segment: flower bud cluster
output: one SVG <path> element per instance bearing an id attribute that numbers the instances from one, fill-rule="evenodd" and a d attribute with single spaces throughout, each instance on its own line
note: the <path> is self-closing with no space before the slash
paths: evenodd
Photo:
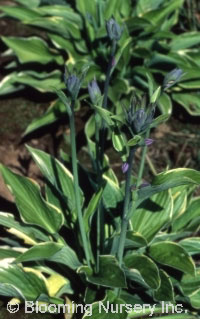
<path id="1" fill-rule="evenodd" d="M 127 112 L 126 120 L 131 129 L 134 134 L 137 134 L 146 130 L 149 128 L 153 120 L 155 110 L 155 106 L 154 105 L 150 105 L 149 108 L 145 109 L 145 107 L 140 108 L 140 101 L 133 99 L 130 106 L 128 111 Z"/>
<path id="2" fill-rule="evenodd" d="M 106 22 L 106 26 L 108 37 L 111 39 L 109 40 L 114 40 L 118 41 L 120 38 L 122 34 L 123 30 L 115 20 L 116 19 L 112 18 L 110 19 Z"/>

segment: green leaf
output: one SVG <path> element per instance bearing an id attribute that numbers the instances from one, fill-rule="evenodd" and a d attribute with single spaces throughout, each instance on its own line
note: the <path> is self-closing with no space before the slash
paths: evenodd
<path id="1" fill-rule="evenodd" d="M 167 114 L 163 114 L 154 119 L 150 126 L 151 128 L 156 127 L 162 123 L 167 121 L 169 119 L 169 115 Z"/>
<path id="2" fill-rule="evenodd" d="M 126 239 L 125 246 L 127 248 L 131 248 L 135 247 L 140 248 L 138 247 L 143 247 L 147 246 L 147 242 L 145 238 L 138 232 L 131 231 L 127 231 L 126 235 Z"/>
<path id="3" fill-rule="evenodd" d="M 76 270 L 79 266 L 80 268 L 81 264 L 76 254 L 72 248 L 66 245 L 65 246 L 53 255 L 50 257 L 48 257 L 48 260 L 56 263 L 60 263 L 70 268 L 71 269 Z"/>
<path id="4" fill-rule="evenodd" d="M 81 30 L 82 26 L 82 20 L 80 15 L 76 13 L 75 12 L 70 6 L 62 5 L 57 5 L 56 4 L 52 5 L 40 6 L 37 11 L 38 12 L 42 15 L 46 16 L 46 15 L 50 16 L 49 15 L 55 16 L 62 17 L 68 21 L 69 21 L 72 23 L 77 24 L 77 25 Z"/>
<path id="5" fill-rule="evenodd" d="M 40 275 L 36 274 L 36 272 L 30 268 L 25 270 L 21 267 L 17 265 L 11 265 L 1 262 L 0 267 L 0 279 L 1 285 L 2 285 L 0 294 L 4 294 L 4 286 L 5 284 L 5 289 L 9 287 L 10 288 L 12 287 L 19 291 L 25 298 L 27 300 L 33 301 L 37 299 L 42 293 L 48 295 L 47 286 L 46 288 L 45 279 L 40 273 Z M 11 294 L 10 297 L 16 297 L 16 295 Z"/>
<path id="6" fill-rule="evenodd" d="M 126 287 L 126 283 L 125 276 L 123 270 L 119 267 L 118 262 L 114 256 L 108 255 L 103 255 L 99 257 L 99 270 L 98 274 L 93 274 L 91 269 L 88 269 L 90 268 L 84 266 L 79 268 L 78 272 L 82 273 L 83 272 L 85 273 L 88 281 L 94 284 L 107 287 L 116 288 L 122 288 Z"/>
<path id="7" fill-rule="evenodd" d="M 95 144 L 92 139 L 93 134 L 94 136 L 95 130 L 95 116 L 93 115 L 91 115 L 85 126 L 84 130 L 86 137 L 88 146 L 88 150 L 91 158 L 93 160 L 95 160 L 96 156 L 96 151 Z"/>
<path id="8" fill-rule="evenodd" d="M 46 241 L 49 239 L 47 235 L 46 235 L 41 231 L 35 227 L 29 226 L 31 225 L 24 224 L 21 222 L 16 221 L 13 215 L 8 213 L 0 213 L 0 225 L 10 229 L 10 228 L 15 230 L 15 235 L 18 236 L 22 237 L 21 234 L 24 234 L 23 239 L 27 242 L 34 244 L 38 241 Z"/>
<path id="9" fill-rule="evenodd" d="M 44 242 L 46 243 L 42 243 L 35 245 L 22 254 L 17 258 L 16 259 L 15 263 L 19 263 L 23 262 L 32 261 L 46 260 L 54 262 L 63 264 L 74 270 L 81 266 L 81 264 L 78 259 L 76 254 L 72 248 L 65 244 L 65 245 L 53 242 Z"/>
<path id="10" fill-rule="evenodd" d="M 126 0 L 128 1 L 121 2 L 121 10 L 120 10 L 122 14 L 124 17 L 128 17 L 130 15 L 131 9 L 131 0 Z"/>
<path id="11" fill-rule="evenodd" d="M 194 263 L 192 259 L 188 254 L 181 246 L 176 243 L 170 242 L 164 241 L 166 242 L 159 242 L 151 245 L 149 251 L 150 256 L 156 261 L 162 264 L 166 265 L 184 272 L 184 273 L 188 273 L 193 275 L 195 272 L 195 267 Z"/>
<path id="12" fill-rule="evenodd" d="M 91 16 L 95 17 L 97 13 L 97 6 L 96 1 L 91 2 L 90 0 L 83 0 L 85 1 L 80 0 L 76 0 L 76 7 L 79 12 L 83 14 L 84 17 L 87 18 L 87 14 L 90 13 L 91 15 Z"/>
<path id="13" fill-rule="evenodd" d="M 115 60 L 116 62 L 114 66 L 113 66 L 111 70 L 111 74 L 112 74 L 115 68 L 115 65 L 119 67 L 118 63 L 123 55 L 123 53 L 128 46 L 130 43 L 131 45 L 132 39 L 130 36 L 128 39 L 127 37 L 124 41 L 120 46 L 115 56 Z"/>
<path id="14" fill-rule="evenodd" d="M 199 116 L 200 114 L 200 96 L 198 93 L 192 92 L 190 93 L 174 93 L 172 94 L 172 98 L 179 104 L 183 106 L 189 114 Z"/>
<path id="15" fill-rule="evenodd" d="M 20 72 L 14 76 L 13 77 L 13 81 L 14 83 L 18 83 L 28 85 L 34 88 L 43 93 L 46 92 L 50 92 L 52 93 L 54 87 L 60 87 L 61 85 L 61 72 L 57 70 L 47 74 L 49 73 L 44 73 L 40 74 L 33 71 Z"/>
<path id="16" fill-rule="evenodd" d="M 151 73 L 149 72 L 147 72 L 146 75 L 148 82 L 148 88 L 149 96 L 150 98 L 153 94 L 154 86 L 154 82 L 155 82 L 153 77 Z"/>
<path id="17" fill-rule="evenodd" d="M 141 29 L 142 30 L 149 26 L 152 26 L 151 22 L 147 20 L 140 17 L 130 17 L 126 20 L 126 24 L 128 28 L 129 32 L 131 32 L 139 29 L 139 30 Z"/>
<path id="18" fill-rule="evenodd" d="M 55 207 L 51 205 L 42 198 L 40 191 L 39 185 L 35 182 L 29 179 L 16 174 L 11 171 L 7 168 L 1 164 L 0 168 L 5 182 L 9 187 L 15 197 L 16 204 L 19 210 L 22 219 L 25 223 L 34 224 L 43 228 L 48 232 L 52 234 L 56 233 L 61 227 L 64 222 L 64 218 L 60 210 Z"/>
<path id="19" fill-rule="evenodd" d="M 169 223 L 172 217 L 173 205 L 173 200 L 171 194 L 167 191 L 153 195 L 151 198 L 151 201 L 147 201 L 141 208 L 137 208 L 133 213 L 132 224 L 134 231 L 139 232 L 149 243 L 153 239 L 158 232 L 167 224 Z M 165 204 L 168 203 L 168 205 Z"/>
<path id="20" fill-rule="evenodd" d="M 112 102 L 116 104 L 116 100 L 117 101 L 121 99 L 121 95 L 128 94 L 129 90 L 129 82 L 127 80 L 120 78 L 115 78 L 113 82 L 112 87 L 109 87 L 109 90 L 108 95 Z"/>
<path id="21" fill-rule="evenodd" d="M 171 50 L 176 51 L 181 50 L 195 46 L 199 44 L 200 42 L 200 32 L 192 31 L 194 32 L 183 32 L 181 36 L 182 37 L 178 36 L 173 39 L 170 44 Z"/>
<path id="22" fill-rule="evenodd" d="M 159 69 L 160 72 L 162 69 L 160 71 L 160 65 L 164 65 L 167 64 L 175 66 L 177 65 L 180 68 L 191 68 L 189 67 L 194 66 L 194 63 L 193 62 L 191 66 L 191 61 L 190 61 L 185 57 L 173 52 L 174 53 L 169 53 L 168 55 L 160 54 L 162 53 L 157 53 L 155 52 L 151 57 L 149 61 L 147 62 L 147 66 L 153 68 Z"/>
<path id="23" fill-rule="evenodd" d="M 173 224 L 174 224 L 175 220 L 181 215 L 185 212 L 187 205 L 187 197 L 188 195 L 187 190 L 187 186 L 181 186 L 172 189 L 173 205 L 173 217 L 172 215 L 173 220 Z M 172 226 L 173 229 L 173 225 Z"/>
<path id="24" fill-rule="evenodd" d="M 116 183 L 109 177 L 104 174 L 103 177 L 103 178 L 106 182 L 106 184 L 103 193 L 103 200 L 104 204 L 107 209 L 112 208 L 116 208 L 117 204 L 123 199 L 123 195 L 121 190 L 118 184 Z"/>
<path id="25" fill-rule="evenodd" d="M 160 286 L 157 291 L 154 292 L 154 298 L 159 301 L 164 301 L 169 302 L 167 301 L 175 302 L 174 299 L 174 292 L 172 283 L 170 277 L 167 275 L 168 274 L 161 269 L 160 268 L 159 274 L 161 279 L 161 283 Z"/>
<path id="26" fill-rule="evenodd" d="M 101 108 L 103 107 L 94 106 L 94 107 L 97 112 L 107 124 L 109 126 L 113 126 L 114 124 L 114 123 L 111 117 L 112 117 L 113 114 L 109 111 L 105 109 Z"/>
<path id="27" fill-rule="evenodd" d="M 180 286 L 183 293 L 188 296 L 192 295 L 194 293 L 199 291 L 200 283 L 200 268 L 197 268 L 195 276 L 190 274 L 184 274 L 181 280 Z"/>
<path id="28" fill-rule="evenodd" d="M 29 8 L 34 8 L 39 6 L 41 0 L 29 0 L 27 4 L 27 0 L 14 0 L 17 2 L 23 5 L 28 7 Z"/>
<path id="29" fill-rule="evenodd" d="M 127 317 L 127 313 L 123 305 L 120 312 L 120 304 L 125 305 L 126 303 L 124 300 L 116 296 L 114 292 L 110 290 L 108 290 L 107 289 L 105 298 L 101 301 L 98 301 L 92 304 L 92 318 L 95 319 L 116 319 L 116 310 L 118 307 L 117 318 L 118 319 L 126 319 Z M 86 312 L 83 317 L 83 319 L 88 319 L 88 313 Z M 111 307 L 113 307 L 113 312 L 111 308 Z"/>
<path id="30" fill-rule="evenodd" d="M 179 84 L 179 85 L 181 88 L 189 90 L 194 89 L 199 89 L 200 87 L 200 81 L 198 80 L 194 80 L 192 81 L 185 81 Z"/>
<path id="31" fill-rule="evenodd" d="M 139 271 L 141 275 L 144 280 L 152 289 L 156 289 L 160 286 L 160 282 L 159 271 L 156 265 L 151 259 L 144 255 L 134 254 L 135 253 L 125 256 L 124 261 L 125 266 L 130 269 L 135 269 Z"/>
<path id="32" fill-rule="evenodd" d="M 160 9 L 156 9 L 148 12 L 143 15 L 143 18 L 148 20 L 154 25 L 158 27 L 158 26 L 164 22 L 166 17 L 170 15 L 170 13 L 173 13 L 174 11 L 175 10 L 182 7 L 183 3 L 184 0 L 170 0 L 172 1 L 168 1 L 168 2 L 165 6 Z"/>
<path id="33" fill-rule="evenodd" d="M 171 99 L 168 94 L 167 94 L 163 92 L 159 98 L 157 102 L 158 106 L 160 110 L 163 115 L 168 115 L 168 117 L 171 115 L 172 111 L 172 104 Z"/>
<path id="34" fill-rule="evenodd" d="M 32 87 L 38 90 L 43 93 L 46 92 L 52 92 L 52 87 L 61 87 L 61 72 L 57 70 L 54 71 L 50 73 L 48 73 L 44 72 L 40 73 L 33 71 L 18 72 L 14 72 L 7 76 L 1 81 L 0 86 L 0 93 L 1 95 L 6 94 L 13 92 L 15 92 L 24 88 L 24 84 Z"/>
<path id="35" fill-rule="evenodd" d="M 154 92 L 150 99 L 151 104 L 152 103 L 154 103 L 158 100 L 156 99 L 159 99 L 161 92 L 161 86 L 159 86 Z"/>
<path id="36" fill-rule="evenodd" d="M 119 6 L 122 4 L 117 0 L 108 0 L 106 4 L 106 9 L 104 15 L 105 13 L 105 19 L 107 20 L 111 18 L 111 16 L 117 17 L 116 16 L 117 12 L 118 14 Z"/>
<path id="37" fill-rule="evenodd" d="M 15 84 L 16 80 L 17 73 L 15 72 L 12 73 L 4 77 L 0 83 L 0 95 L 8 94 L 19 91 L 23 89 L 24 89 L 24 85 L 19 85 Z"/>
<path id="38" fill-rule="evenodd" d="M 192 238 L 187 238 L 180 241 L 179 244 L 186 250 L 189 255 L 198 255 L 200 252 L 200 237 L 190 237 Z"/>
<path id="39" fill-rule="evenodd" d="M 62 249 L 63 245 L 52 242 L 44 242 L 46 243 L 42 243 L 35 245 L 22 254 L 17 258 L 16 257 L 15 263 L 19 263 L 27 261 L 35 261 L 42 260 L 46 259 L 50 257 L 60 250 Z"/>
<path id="40" fill-rule="evenodd" d="M 0 251 L 0 261 L 1 259 L 12 258 L 16 258 L 23 252 L 20 252 L 20 248 L 18 248 L 18 251 L 15 247 L 14 249 L 12 248 L 8 248 L 8 246 L 5 247 L 1 246 Z"/>
<path id="41" fill-rule="evenodd" d="M 130 250 L 137 248 L 145 247 L 147 246 L 147 242 L 143 236 L 140 233 L 129 230 L 128 230 L 126 234 L 125 247 L 125 249 Z M 108 247 L 111 247 L 110 252 L 111 255 L 116 255 L 118 251 L 119 243 L 120 239 L 120 235 L 118 232 L 117 235 L 113 236 L 113 237 L 108 239 Z"/>
<path id="42" fill-rule="evenodd" d="M 42 16 L 36 10 L 32 10 L 29 8 L 22 7 L 18 6 L 0 6 L 0 10 L 7 14 L 8 15 L 14 18 L 16 18 L 22 21 L 29 20 L 27 19 L 32 19 L 37 18 Z"/>
<path id="43" fill-rule="evenodd" d="M 0 283 L 0 293 L 2 296 L 18 298 L 20 300 L 24 300 L 26 299 L 22 292 L 18 288 L 11 284 L 8 284 Z"/>
<path id="44" fill-rule="evenodd" d="M 160 6 L 160 5 L 164 3 L 164 0 L 156 0 L 152 1 L 144 0 L 140 0 L 137 2 L 136 11 L 137 11 L 137 15 L 141 16 L 145 14 L 147 12 L 158 9 Z"/>
<path id="45" fill-rule="evenodd" d="M 69 210 L 72 215 L 76 210 L 76 201 L 74 192 L 74 188 L 73 177 L 70 171 L 59 161 L 50 155 L 40 150 L 27 146 L 27 147 L 33 158 L 43 174 L 47 179 L 61 194 L 65 196 Z M 83 193 L 81 191 L 81 200 L 83 204 L 84 199 L 83 197 Z"/>
<path id="46" fill-rule="evenodd" d="M 48 63 L 56 60 L 57 61 L 58 56 L 50 52 L 50 51 L 46 42 L 40 38 L 35 36 L 27 38 L 19 37 L 1 37 L 2 41 L 10 48 L 14 51 L 18 58 L 21 63 L 35 62 L 43 64 L 47 64 Z M 60 63 L 63 63 L 62 59 L 60 59 Z"/>
<path id="47" fill-rule="evenodd" d="M 192 200 L 190 204 L 187 208 L 186 211 L 177 218 L 174 222 L 172 226 L 172 231 L 175 232 L 179 231 L 182 229 L 186 230 L 189 223 L 200 217 L 200 209 L 199 211 L 200 203 L 200 198 L 198 197 Z M 197 228 L 199 225 L 200 224 L 197 224 Z"/>
<path id="48" fill-rule="evenodd" d="M 159 174 L 154 177 L 152 181 L 151 186 L 149 186 L 142 188 L 138 191 L 139 199 L 137 203 L 138 205 L 143 201 L 148 198 L 157 193 L 177 186 L 184 185 L 199 185 L 200 183 L 200 172 L 192 169 L 180 168 L 176 169 L 173 169 Z"/>
<path id="49" fill-rule="evenodd" d="M 190 302 L 193 308 L 194 307 L 196 309 L 200 309 L 200 288 L 199 290 L 190 296 L 189 295 Z"/>
<path id="50" fill-rule="evenodd" d="M 43 29 L 51 31 L 55 33 L 57 33 L 62 36 L 68 38 L 72 37 L 78 40 L 81 38 L 79 27 L 76 23 L 71 22 L 71 21 L 60 16 L 56 16 L 44 17 L 43 15 L 43 17 L 30 20 L 26 21 L 26 24 L 43 28 Z"/>
<path id="51" fill-rule="evenodd" d="M 61 90 L 54 89 L 56 93 L 61 101 L 65 106 L 68 114 L 69 116 L 69 118 L 72 114 L 71 109 L 69 103 L 69 101 L 66 96 L 64 92 Z"/>
<path id="52" fill-rule="evenodd" d="M 48 35 L 52 42 L 55 47 L 59 49 L 64 50 L 67 52 L 69 58 L 68 58 L 67 62 L 74 64 L 76 63 L 76 61 L 80 60 L 83 58 L 81 54 L 79 53 L 78 52 L 75 47 L 73 42 L 72 41 L 62 37 L 56 34 L 50 33 Z"/>
<path id="53" fill-rule="evenodd" d="M 119 129 L 112 131 L 112 141 L 114 149 L 118 152 L 120 152 L 120 154 L 122 158 L 126 158 L 127 150 L 127 144 L 126 137 Z"/>
<path id="54" fill-rule="evenodd" d="M 134 136 L 134 137 L 130 139 L 127 143 L 128 146 L 133 146 L 139 143 L 141 139 L 141 136 L 137 135 Z"/>
<path id="55" fill-rule="evenodd" d="M 101 201 L 103 190 L 103 188 L 100 188 L 98 192 L 94 194 L 93 195 L 89 203 L 87 208 L 85 209 L 83 218 L 84 220 L 85 230 L 87 234 L 90 230 L 90 222 L 93 216 L 96 211 L 99 204 L 100 199 Z"/>
<path id="56" fill-rule="evenodd" d="M 67 116 L 67 112 L 66 108 L 63 103 L 59 100 L 58 100 L 54 102 L 53 102 L 46 112 L 40 117 L 34 120 L 29 124 L 24 133 L 24 137 L 25 136 L 36 130 L 51 124 L 55 122 L 59 119 L 65 116 Z"/>

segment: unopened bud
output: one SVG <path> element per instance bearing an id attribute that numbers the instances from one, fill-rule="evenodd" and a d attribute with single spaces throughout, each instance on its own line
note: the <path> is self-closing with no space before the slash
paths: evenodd
<path id="1" fill-rule="evenodd" d="M 90 98 L 93 104 L 97 104 L 98 100 L 101 95 L 101 92 L 99 87 L 95 79 L 93 81 L 88 84 L 88 89 Z"/>
<path id="2" fill-rule="evenodd" d="M 108 36 L 109 36 L 110 40 L 114 40 L 118 41 L 120 38 L 122 34 L 122 29 L 119 25 L 115 20 L 114 18 L 110 18 L 106 23 L 106 27 Z"/>
<path id="3" fill-rule="evenodd" d="M 151 145 L 154 141 L 154 140 L 150 138 L 146 138 L 144 141 L 146 146 L 147 146 Z"/>
<path id="4" fill-rule="evenodd" d="M 67 75 L 67 73 L 65 73 L 64 78 L 65 84 L 67 89 L 69 93 L 73 99 L 77 99 L 76 98 L 79 92 L 81 84 L 81 81 L 79 77 L 74 73 Z"/>
<path id="5" fill-rule="evenodd" d="M 129 164 L 126 162 L 125 161 L 122 165 L 122 172 L 125 173 L 127 172 L 129 168 Z"/>
<path id="6" fill-rule="evenodd" d="M 186 74 L 180 69 L 177 68 L 173 70 L 166 75 L 164 79 L 163 85 L 165 89 L 169 88 L 178 82 L 183 76 L 184 75 Z"/>

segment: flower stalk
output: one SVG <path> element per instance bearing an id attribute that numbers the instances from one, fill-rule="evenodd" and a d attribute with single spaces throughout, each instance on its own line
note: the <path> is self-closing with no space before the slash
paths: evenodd
<path id="1" fill-rule="evenodd" d="M 130 151 L 127 163 L 128 163 L 128 169 L 126 173 L 125 195 L 124 202 L 122 220 L 122 224 L 120 237 L 119 241 L 119 245 L 118 249 L 117 256 L 119 262 L 119 266 L 121 266 L 123 257 L 125 243 L 126 237 L 127 227 L 129 222 L 128 213 L 130 204 L 131 196 L 131 175 L 133 164 L 134 155 L 136 150 L 136 147 L 132 147 L 130 150 Z"/>
<path id="2" fill-rule="evenodd" d="M 153 143 L 148 144 L 149 143 L 144 143 L 146 144 L 143 148 L 142 150 L 142 154 L 140 163 L 138 175 L 136 185 L 136 190 L 139 187 L 142 179 L 144 169 L 145 159 L 147 151 L 147 146 L 152 144 Z M 150 140 L 149 137 L 150 132 L 149 128 L 146 132 L 145 140 Z"/>
<path id="3" fill-rule="evenodd" d="M 77 215 L 78 219 L 81 237 L 83 243 L 83 247 L 88 266 L 90 266 L 90 256 L 88 243 L 83 220 L 81 205 L 80 192 L 79 186 L 78 171 L 77 162 L 76 141 L 75 130 L 74 109 L 75 101 L 76 100 L 72 99 L 71 106 L 72 113 L 69 119 L 70 121 L 70 130 L 71 146 L 72 166 L 74 181 L 74 187 L 76 202 Z"/>

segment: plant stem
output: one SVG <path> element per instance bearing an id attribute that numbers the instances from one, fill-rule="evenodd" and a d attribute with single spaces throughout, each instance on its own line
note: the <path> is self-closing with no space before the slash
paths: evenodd
<path id="1" fill-rule="evenodd" d="M 132 147 L 130 150 L 128 161 L 129 168 L 126 174 L 125 194 L 123 210 L 122 223 L 121 231 L 117 256 L 118 257 L 119 265 L 120 267 L 122 264 L 122 262 L 124 250 L 126 235 L 127 228 L 129 220 L 128 217 L 128 212 L 130 204 L 131 193 L 130 189 L 131 183 L 131 175 L 133 163 L 133 160 L 136 149 L 135 147 Z"/>
<path id="2" fill-rule="evenodd" d="M 81 236 L 82 241 L 83 243 L 83 247 L 87 263 L 90 267 L 90 257 L 89 250 L 86 233 L 84 227 L 81 205 L 80 193 L 79 184 L 78 173 L 77 162 L 76 141 L 75 130 L 74 109 L 75 100 L 72 100 L 71 107 L 72 113 L 70 117 L 70 131 L 72 160 L 72 165 L 74 181 L 74 187 L 76 202 L 76 206 L 78 219 Z"/>
<path id="3" fill-rule="evenodd" d="M 147 146 L 145 145 L 142 151 L 142 156 L 141 158 L 139 170 L 136 184 L 136 190 L 139 187 L 142 179 L 144 169 L 145 159 L 147 151 Z M 144 139 L 149 138 L 150 130 L 147 130 L 145 137 L 146 138 Z"/>
<path id="4" fill-rule="evenodd" d="M 108 92 L 110 79 L 112 67 L 113 67 L 113 61 L 116 49 L 116 41 L 114 40 L 113 39 L 111 49 L 111 53 L 109 62 L 106 74 L 106 78 L 104 86 L 104 97 L 102 105 L 103 108 L 107 109 L 107 104 Z"/>
<path id="5" fill-rule="evenodd" d="M 96 150 L 97 172 L 97 177 L 98 185 L 102 186 L 102 181 L 103 181 L 102 177 L 103 165 L 104 153 L 106 134 L 107 131 L 104 119 L 102 122 L 102 126 L 100 128 L 96 120 L 96 131 L 95 135 L 96 143 Z M 98 206 L 97 215 L 97 263 L 96 268 L 98 274 L 99 268 L 99 257 L 100 253 L 103 248 L 104 238 L 104 209 L 102 199 L 101 200 Z M 104 96 L 103 100 L 102 105 L 103 108 L 107 109 L 108 91 L 110 80 L 111 72 L 113 65 L 113 59 L 115 54 L 116 48 L 116 41 L 114 40 L 113 39 L 111 49 L 111 53 L 107 70 L 106 74 L 106 78 L 104 86 Z"/>
<path id="6" fill-rule="evenodd" d="M 96 148 L 96 161 L 97 177 L 97 181 L 98 187 L 101 187 L 102 177 L 101 168 L 101 164 L 99 160 L 100 158 L 100 152 L 99 154 L 100 148 L 100 135 L 99 137 L 100 130 L 100 126 L 98 121 L 96 117 L 95 119 L 95 138 L 96 144 L 95 142 Z M 96 260 L 96 271 L 98 274 L 99 270 L 99 259 L 101 247 L 101 221 L 102 207 L 101 202 L 103 201 L 100 201 L 97 211 L 97 241 Z"/>
<path id="7" fill-rule="evenodd" d="M 116 49 L 116 42 L 114 39 L 112 42 L 111 53 L 109 62 L 106 74 L 106 78 L 104 86 L 104 96 L 102 106 L 105 109 L 107 109 L 108 93 L 109 86 L 110 80 L 111 72 L 113 65 L 113 61 Z M 101 156 L 100 161 L 103 166 L 103 157 L 105 145 L 106 133 L 107 131 L 104 119 L 102 122 L 101 135 L 100 133 L 101 138 L 100 143 L 100 152 Z"/>

